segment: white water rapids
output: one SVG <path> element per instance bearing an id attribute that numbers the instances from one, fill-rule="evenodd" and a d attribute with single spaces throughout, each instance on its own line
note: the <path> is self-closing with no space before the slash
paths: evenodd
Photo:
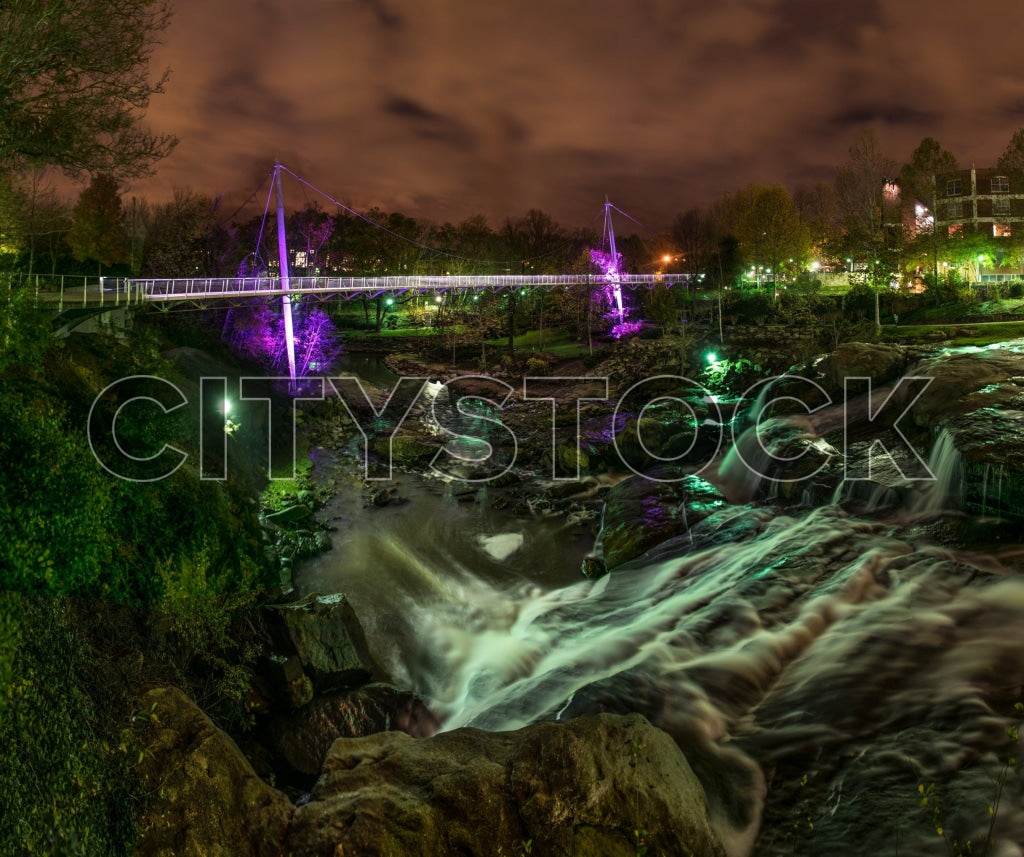
<path id="1" fill-rule="evenodd" d="M 348 591 L 380 658 L 401 683 L 424 695 L 448 729 L 468 724 L 491 730 L 512 730 L 532 721 L 595 711 L 639 711 L 678 740 L 705 786 L 713 811 L 735 854 L 944 854 L 951 839 L 984 843 L 995 808 L 990 855 L 1019 855 L 1024 837 L 1024 809 L 1016 768 L 1006 764 L 1017 752 L 1006 735 L 1024 684 L 1024 589 L 1016 551 L 959 551 L 937 545 L 922 527 L 859 519 L 829 506 L 792 515 L 732 506 L 656 551 L 663 557 L 630 563 L 598 581 L 548 587 L 476 575 L 466 562 L 444 562 L 435 544 L 395 543 L 395 530 L 379 530 L 383 543 L 359 547 L 372 552 L 373 584 L 361 586 L 335 557 L 316 562 L 305 583 Z M 919 807 L 919 786 L 933 786 L 940 811 Z M 451 552 L 454 533 L 448 531 L 439 546 Z M 761 800 L 767 787 L 772 792 L 762 821 Z M 467 528 L 467 543 L 481 535 Z"/>
<path id="2" fill-rule="evenodd" d="M 712 814 L 731 856 L 836 855 L 1024 855 L 1024 781 L 1018 776 L 1015 704 L 1024 700 L 1024 549 L 1012 545 L 1018 534 L 995 522 L 939 511 L 956 492 L 943 482 L 883 519 L 853 516 L 837 504 L 809 508 L 728 507 L 595 583 L 581 578 L 577 570 L 588 545 L 583 531 L 550 519 L 527 521 L 494 514 L 482 497 L 468 504 L 414 493 L 406 506 L 365 511 L 339 498 L 337 547 L 302 570 L 302 588 L 348 593 L 377 657 L 398 684 L 419 692 L 448 729 L 466 726 L 507 731 L 541 719 L 563 719 L 593 711 L 640 712 L 675 738 L 706 789 Z M 952 480 L 958 470 L 945 459 L 935 471 Z"/>

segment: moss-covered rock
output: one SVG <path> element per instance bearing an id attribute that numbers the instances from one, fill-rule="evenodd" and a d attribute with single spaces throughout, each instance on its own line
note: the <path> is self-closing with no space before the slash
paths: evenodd
<path id="1" fill-rule="evenodd" d="M 601 535 L 605 563 L 609 570 L 640 555 L 661 542 L 686 532 L 688 528 L 726 504 L 726 498 L 712 485 L 698 476 L 684 474 L 676 468 L 663 468 L 646 477 L 632 476 L 613 487 L 606 497 Z"/>
<path id="2" fill-rule="evenodd" d="M 277 857 L 284 852 L 283 841 L 293 808 L 285 796 L 260 779 L 233 741 L 178 689 L 166 686 L 149 691 L 141 702 L 153 718 L 152 733 L 137 768 L 151 799 L 139 813 L 140 836 L 135 857 Z"/>
<path id="3" fill-rule="evenodd" d="M 673 739 L 640 716 L 601 715 L 577 718 L 564 724 L 539 723 L 511 733 L 488 733 L 466 727 L 419 741 L 397 731 L 334 742 L 309 802 L 296 810 L 288 844 L 296 854 L 394 855 L 432 857 L 443 854 L 477 855 L 514 854 L 599 854 L 603 857 L 634 857 L 639 852 L 687 857 L 723 857 L 723 848 L 710 823 L 703 790 Z"/>

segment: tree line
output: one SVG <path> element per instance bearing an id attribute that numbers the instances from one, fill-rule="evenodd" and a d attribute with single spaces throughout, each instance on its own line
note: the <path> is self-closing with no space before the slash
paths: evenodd
<path id="1" fill-rule="evenodd" d="M 1002 239 L 961 230 L 952 236 L 933 226 L 938 203 L 935 176 L 959 169 L 955 155 L 927 136 L 902 166 L 884 154 L 873 132 L 864 130 L 853 139 L 847 161 L 837 167 L 834 181 L 788 189 L 779 183 L 750 185 L 724 194 L 711 205 L 684 210 L 663 233 L 623 236 L 618 242 L 624 269 L 632 272 L 679 271 L 712 285 L 743 285 L 776 290 L 805 271 L 843 268 L 879 284 L 915 273 L 934 282 L 982 254 L 991 264 L 1021 264 L 1024 235 Z M 0 223 L 6 267 L 30 273 L 89 272 L 161 277 L 248 275 L 277 270 L 276 222 L 258 215 L 241 221 L 226 218 L 222 201 L 189 189 L 178 189 L 170 201 L 157 203 L 122 195 L 117 172 L 96 172 L 73 205 L 62 199 L 44 182 L 42 170 L 7 171 L 0 187 Z M 313 203 L 288 215 L 286 228 L 293 272 L 304 276 L 375 276 L 409 274 L 540 273 L 572 270 L 588 247 L 596 246 L 599 237 L 590 230 L 566 227 L 536 208 L 493 227 L 481 216 L 437 224 L 377 208 L 358 213 L 339 207 L 332 211 Z M 1024 176 L 1024 131 L 1015 132 L 997 165 L 1010 175 Z"/>

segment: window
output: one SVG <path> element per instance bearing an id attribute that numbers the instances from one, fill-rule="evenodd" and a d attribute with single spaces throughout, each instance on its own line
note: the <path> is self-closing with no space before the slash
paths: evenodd
<path id="1" fill-rule="evenodd" d="M 962 193 L 962 182 L 958 179 L 956 180 L 948 180 L 946 186 L 946 192 L 947 196 L 956 196 Z"/>
<path id="2" fill-rule="evenodd" d="M 1001 197 L 993 199 L 992 204 L 992 211 L 993 215 L 1009 215 L 1011 212 L 1011 202 L 1009 198 L 1005 197 Z"/>
<path id="3" fill-rule="evenodd" d="M 998 193 L 1009 193 L 1009 179 L 1005 176 L 993 176 L 991 179 L 991 191 L 993 194 Z"/>
<path id="4" fill-rule="evenodd" d="M 947 219 L 957 219 L 963 216 L 962 212 L 963 208 L 962 203 L 958 201 L 954 202 L 948 203 L 947 208 Z"/>
<path id="5" fill-rule="evenodd" d="M 993 223 L 993 237 L 1011 237 L 1011 228 L 1009 224 L 1005 223 Z"/>

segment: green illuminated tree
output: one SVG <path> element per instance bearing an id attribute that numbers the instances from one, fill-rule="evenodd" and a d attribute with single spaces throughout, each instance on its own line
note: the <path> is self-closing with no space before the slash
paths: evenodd
<path id="1" fill-rule="evenodd" d="M 149 67 L 152 51 L 170 19 L 170 0 L 6 0 L 0 4 L 0 169 L 56 165 L 70 174 L 103 172 L 122 177 L 144 175 L 175 146 L 176 139 L 167 135 L 156 135 L 137 127 L 152 94 L 162 92 L 169 72 L 149 80 Z"/>
<path id="2" fill-rule="evenodd" d="M 122 215 L 122 207 L 116 180 L 109 175 L 101 174 L 93 177 L 89 186 L 83 190 L 74 209 L 72 226 L 66 238 L 76 259 L 80 261 L 93 260 L 98 263 L 98 272 L 103 273 L 101 268 L 128 260 L 127 244 Z"/>
<path id="3" fill-rule="evenodd" d="M 777 293 L 778 278 L 782 268 L 792 259 L 802 263 L 809 254 L 809 236 L 787 191 L 779 184 L 764 186 L 750 186 L 736 195 L 736 233 L 751 264 L 763 270 L 765 279 L 771 278 L 773 294 Z"/>

